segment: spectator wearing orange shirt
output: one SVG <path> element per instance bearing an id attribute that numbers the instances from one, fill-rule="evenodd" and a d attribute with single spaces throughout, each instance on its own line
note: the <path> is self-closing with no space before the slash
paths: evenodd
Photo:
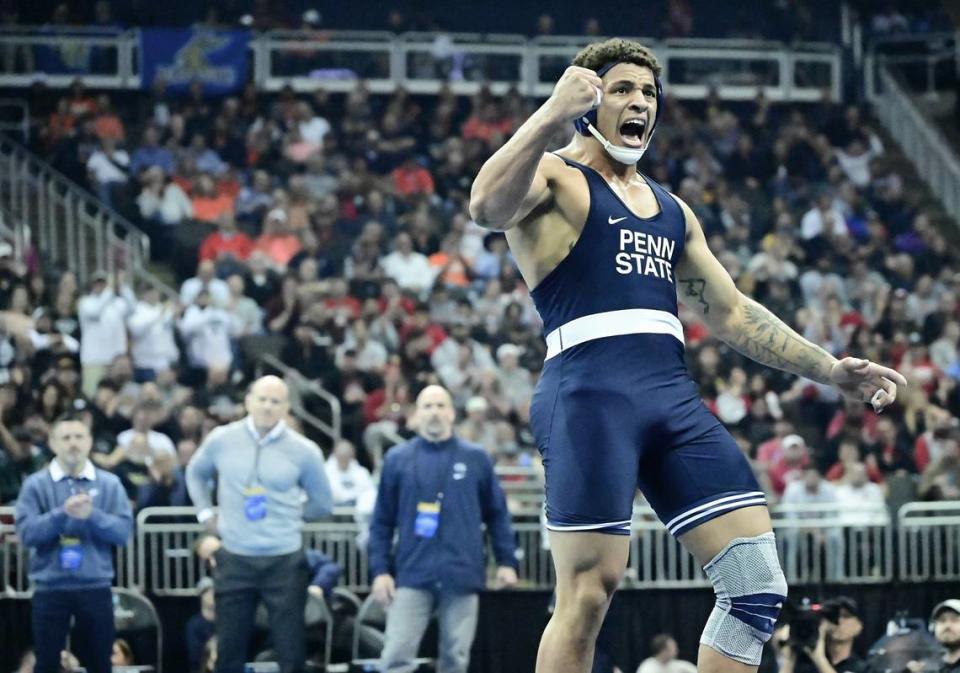
<path id="1" fill-rule="evenodd" d="M 208 175 L 201 175 L 196 181 L 193 191 L 192 204 L 195 220 L 207 222 L 217 222 L 221 215 L 227 212 L 233 212 L 234 199 L 228 195 L 218 193 L 214 179 Z"/>
<path id="2" fill-rule="evenodd" d="M 466 140 L 479 140 L 488 145 L 496 133 L 504 136 L 510 133 L 512 126 L 510 120 L 502 117 L 495 102 L 488 102 L 481 105 L 479 112 L 471 116 L 464 125 L 462 129 L 462 137 Z"/>
<path id="3" fill-rule="evenodd" d="M 102 95 L 97 99 L 99 111 L 95 119 L 94 124 L 95 133 L 100 140 L 110 139 L 119 142 L 125 141 L 125 129 L 123 123 L 120 118 L 112 108 L 110 100 L 107 95 Z"/>
<path id="4" fill-rule="evenodd" d="M 229 267 L 230 271 L 238 270 L 251 254 L 254 248 L 254 243 L 245 233 L 238 231 L 233 213 L 229 211 L 221 214 L 217 221 L 218 231 L 207 236 L 201 244 L 199 257 L 201 261 L 212 260 L 216 263 L 220 271 L 227 271 L 221 267 Z"/>
<path id="5" fill-rule="evenodd" d="M 392 171 L 391 175 L 396 195 L 404 198 L 419 195 L 430 195 L 434 193 L 435 187 L 433 178 L 429 171 L 417 162 L 415 157 L 411 155 L 398 167 Z"/>
<path id="6" fill-rule="evenodd" d="M 257 239 L 255 243 L 255 250 L 264 252 L 270 259 L 274 267 L 280 269 L 285 269 L 290 261 L 301 249 L 301 244 L 299 238 L 290 232 L 288 226 L 288 219 L 285 211 L 279 208 L 274 208 L 267 214 L 263 232 Z"/>
<path id="7" fill-rule="evenodd" d="M 456 288 L 466 288 L 470 283 L 470 265 L 460 252 L 460 237 L 447 236 L 441 244 L 441 250 L 428 257 L 429 265 L 436 270 L 436 277 L 438 282 L 447 287 Z"/>

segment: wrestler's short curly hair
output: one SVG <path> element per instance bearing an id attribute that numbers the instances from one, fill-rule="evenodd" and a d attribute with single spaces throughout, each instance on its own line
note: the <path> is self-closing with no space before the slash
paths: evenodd
<path id="1" fill-rule="evenodd" d="M 613 38 L 608 40 L 591 44 L 582 49 L 573 59 L 572 65 L 586 68 L 595 71 L 610 63 L 619 62 L 626 62 L 649 68 L 659 78 L 662 69 L 656 57 L 652 51 L 640 43 L 619 38 Z"/>

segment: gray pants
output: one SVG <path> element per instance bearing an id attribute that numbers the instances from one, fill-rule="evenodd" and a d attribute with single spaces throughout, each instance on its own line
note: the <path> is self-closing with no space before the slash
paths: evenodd
<path id="1" fill-rule="evenodd" d="M 469 665 L 470 652 L 476 629 L 478 610 L 478 594 L 442 595 L 438 596 L 428 591 L 409 588 L 399 588 L 388 611 L 384 646 L 381 657 L 380 673 L 410 673 L 416 669 L 414 661 L 431 616 L 436 608 L 439 624 L 439 658 L 438 673 L 466 673 Z"/>

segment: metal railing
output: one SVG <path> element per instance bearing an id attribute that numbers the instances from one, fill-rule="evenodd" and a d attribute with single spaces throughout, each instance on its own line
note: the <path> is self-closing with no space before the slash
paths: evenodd
<path id="1" fill-rule="evenodd" d="M 777 535 L 777 547 L 788 583 L 813 584 L 828 582 L 877 583 L 892 581 L 894 575 L 893 533 L 888 509 L 885 505 L 856 507 L 835 504 L 781 505 L 771 507 L 774 531 Z"/>
<path id="2" fill-rule="evenodd" d="M 898 513 L 898 567 L 900 580 L 907 582 L 924 582 L 934 580 L 955 581 L 960 580 L 960 500 L 947 502 L 909 503 L 902 506 Z"/>
<path id="3" fill-rule="evenodd" d="M 111 273 L 121 271 L 128 273 L 132 280 L 144 281 L 159 287 L 167 294 L 172 292 L 147 271 L 146 263 L 149 258 L 149 239 L 146 234 L 71 182 L 49 165 L 39 160 L 10 138 L 0 135 L 0 212 L 6 223 L 15 233 L 14 246 L 18 255 L 32 244 L 38 247 L 46 264 L 75 272 L 82 284 L 94 271 L 101 270 Z"/>
<path id="4" fill-rule="evenodd" d="M 125 272 L 130 280 L 144 282 L 159 289 L 167 298 L 178 299 L 178 293 L 150 272 L 146 265 L 149 255 L 149 237 L 121 216 L 75 185 L 67 178 L 14 141 L 0 134 L 0 231 L 11 234 L 17 257 L 34 245 L 39 249 L 44 264 L 75 272 L 82 285 L 94 271 Z M 334 439 L 340 438 L 341 416 L 339 401 L 316 383 L 308 381 L 272 356 L 264 355 L 273 367 L 284 370 L 296 384 L 297 389 L 307 389 L 331 407 L 331 423 L 326 423 L 297 406 L 293 411 L 301 420 Z"/>
<path id="5" fill-rule="evenodd" d="M 342 418 L 341 406 L 338 398 L 324 388 L 318 381 L 307 379 L 295 369 L 284 363 L 273 354 L 266 353 L 261 355 L 260 362 L 264 365 L 281 373 L 287 384 L 290 391 L 291 408 L 299 419 L 330 439 L 331 443 L 337 441 L 341 438 Z M 330 422 L 326 421 L 307 410 L 302 402 L 305 395 L 313 395 L 329 407 L 330 413 Z"/>
<path id="6" fill-rule="evenodd" d="M 448 86 L 458 95 L 472 95 L 487 85 L 497 94 L 515 86 L 524 96 L 549 96 L 556 79 L 587 39 L 575 36 L 528 39 L 520 35 L 457 33 L 407 33 L 399 35 L 373 31 L 269 31 L 254 37 L 250 43 L 254 82 L 261 90 L 276 91 L 288 85 L 298 90 L 350 91 L 362 80 L 373 93 L 391 92 L 402 87 L 414 94 L 433 94 Z M 770 100 L 817 101 L 827 89 L 837 101 L 842 90 L 841 51 L 830 43 L 789 45 L 752 40 L 657 40 L 639 38 L 654 49 L 664 67 L 663 80 L 672 95 L 681 98 L 702 98 L 714 86 L 725 99 L 749 99 L 762 87 Z M 70 32 L 59 34 L 38 28 L 0 33 L 0 48 L 57 51 L 74 57 L 70 74 L 49 73 L 44 79 L 49 87 L 67 87 L 80 75 L 88 86 L 97 88 L 140 89 L 140 32 L 135 29 L 111 35 Z M 24 66 L 22 72 L 0 72 L 0 87 L 26 87 L 35 79 L 37 72 Z M 101 59 L 75 58 L 77 54 L 100 53 Z"/>
<path id="7" fill-rule="evenodd" d="M 948 214 L 956 219 L 960 213 L 960 161 L 943 135 L 917 108 L 911 98 L 898 83 L 888 68 L 883 67 L 878 70 L 880 89 L 870 93 L 874 112 L 886 129 L 898 142 L 907 156 L 914 162 L 920 175 L 942 202 Z"/>
<path id="8" fill-rule="evenodd" d="M 28 576 L 29 570 L 29 550 L 21 544 L 16 535 L 14 520 L 15 509 L 11 507 L 0 507 L 0 574 L 0 597 L 15 598 L 28 598 L 33 594 Z M 113 586 L 119 588 L 138 588 L 138 581 L 136 576 L 137 564 L 134 549 L 134 537 L 125 547 L 114 547 L 114 563 L 115 575 Z"/>
<path id="9" fill-rule="evenodd" d="M 22 142 L 29 142 L 31 121 L 29 104 L 26 100 L 13 98 L 2 98 L 0 102 L 0 133 L 17 133 Z"/>
<path id="10" fill-rule="evenodd" d="M 911 34 L 876 37 L 871 38 L 864 61 L 864 76 L 868 97 L 875 93 L 879 71 L 890 66 L 909 74 L 909 84 L 913 93 L 928 95 L 936 92 L 941 88 L 940 83 L 945 77 L 954 78 L 958 46 L 957 33 L 942 33 Z"/>
<path id="11" fill-rule="evenodd" d="M 780 558 L 788 583 L 799 585 L 826 583 L 887 583 L 895 579 L 908 582 L 960 580 L 960 501 L 933 503 L 909 503 L 900 508 L 896 528 L 884 508 L 842 509 L 834 505 L 774 506 L 771 511 Z M 193 551 L 194 542 L 205 530 L 195 519 L 195 507 L 146 508 L 137 515 L 134 537 L 126 547 L 118 548 L 115 563 L 117 575 L 114 585 L 162 596 L 195 596 L 198 582 L 208 573 Z M 668 533 L 649 508 L 636 509 L 624 588 L 685 588 L 709 586 L 709 582 L 691 555 Z M 352 591 L 369 590 L 369 567 L 365 548 L 358 542 L 363 525 L 354 521 L 352 509 L 337 509 L 332 521 L 306 523 L 303 530 L 305 546 L 323 551 L 343 567 L 341 585 Z M 513 523 L 517 544 L 521 587 L 544 588 L 552 586 L 555 578 L 544 528 L 536 517 L 521 515 Z M 1 596 L 26 598 L 31 594 L 27 573 L 28 553 L 14 536 L 13 508 L 0 508 L 0 570 L 3 574 Z"/>

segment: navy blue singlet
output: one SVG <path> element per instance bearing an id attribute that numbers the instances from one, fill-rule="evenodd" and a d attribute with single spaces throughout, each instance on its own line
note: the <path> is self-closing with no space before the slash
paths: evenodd
<path id="1" fill-rule="evenodd" d="M 659 206 L 659 213 L 646 219 L 635 215 L 595 170 L 564 158 L 564 162 L 582 172 L 589 188 L 590 205 L 583 231 L 569 254 L 530 292 L 543 322 L 549 352 L 531 404 L 531 425 L 545 464 L 547 526 L 554 530 L 629 534 L 635 490 L 640 488 L 663 523 L 676 536 L 733 509 L 765 503 L 764 496 L 736 442 L 702 402 L 685 366 L 682 328 L 677 317 L 676 269 L 683 251 L 686 231 L 684 214 L 676 200 L 657 183 L 645 177 Z"/>

